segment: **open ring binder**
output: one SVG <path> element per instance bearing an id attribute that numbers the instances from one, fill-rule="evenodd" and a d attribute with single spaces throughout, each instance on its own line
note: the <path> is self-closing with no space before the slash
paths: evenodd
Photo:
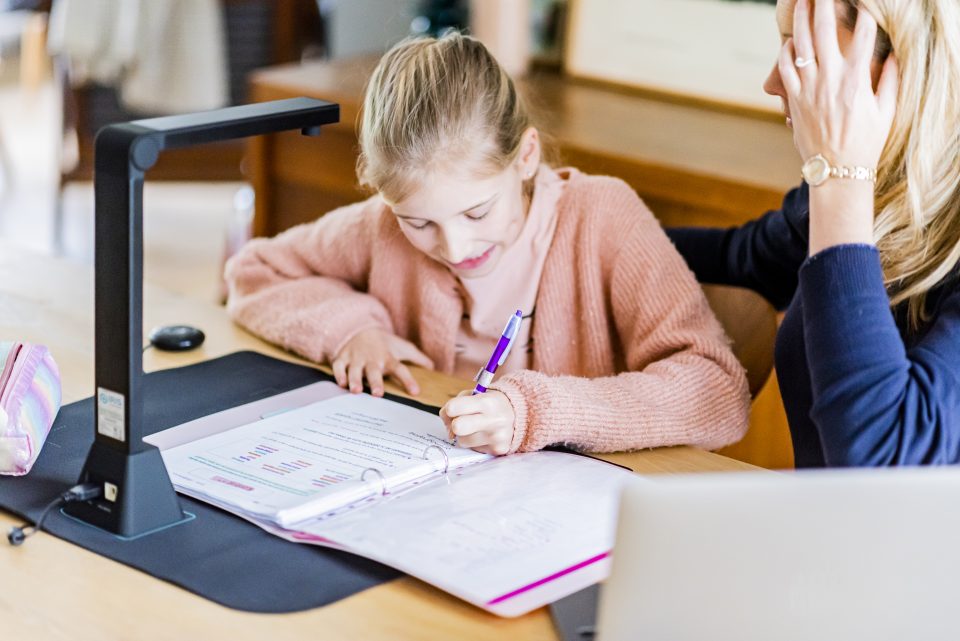
<path id="1" fill-rule="evenodd" d="M 384 475 L 376 468 L 366 468 L 361 474 L 361 481 L 366 481 L 366 476 L 368 472 L 373 472 L 379 477 L 381 489 L 380 495 L 384 496 L 388 493 L 387 490 L 386 481 Z"/>
<path id="2" fill-rule="evenodd" d="M 447 452 L 437 445 L 428 445 L 424 450 L 422 457 L 426 460 L 430 460 L 428 453 L 431 449 L 437 450 L 441 455 L 443 457 L 444 465 L 442 472 L 444 474 L 448 473 L 450 463 L 449 458 Z"/>
<path id="3" fill-rule="evenodd" d="M 361 482 L 366 482 L 368 473 L 375 473 L 379 479 L 380 485 L 380 495 L 385 496 L 389 493 L 385 477 L 379 469 L 371 467 L 363 470 L 360 477 Z M 422 457 L 425 460 L 431 460 L 429 453 L 431 449 L 437 450 L 443 458 L 444 465 L 441 473 L 445 474 L 449 471 L 450 462 L 448 454 L 442 448 L 437 445 L 429 445 L 424 450 Z"/>
<path id="4" fill-rule="evenodd" d="M 181 492 L 213 503 L 254 522 L 267 531 L 292 541 L 331 547 L 403 569 L 482 608 L 504 616 L 517 616 L 606 577 L 620 487 L 631 477 L 627 470 L 580 456 L 545 451 L 504 458 L 450 445 L 444 424 L 435 414 L 371 397 L 341 393 L 334 383 L 322 383 L 336 395 L 266 419 L 260 406 L 249 409 L 250 422 L 168 447 L 161 454 Z M 281 483 L 293 492 L 250 495 L 237 492 L 236 483 L 272 491 Z M 236 421 L 232 412 L 217 424 Z M 207 483 L 214 474 L 226 482 Z M 185 438 L 172 433 L 168 441 Z M 322 389 L 303 395 L 312 398 Z"/>

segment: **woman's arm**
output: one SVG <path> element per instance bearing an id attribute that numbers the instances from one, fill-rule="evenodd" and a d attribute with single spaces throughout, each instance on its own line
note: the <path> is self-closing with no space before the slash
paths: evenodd
<path id="1" fill-rule="evenodd" d="M 365 292 L 373 250 L 381 220 L 381 204 L 374 198 L 367 201 L 336 210 L 311 223 L 295 227 L 271 239 L 253 239 L 227 262 L 225 276 L 229 290 L 227 311 L 235 321 L 268 340 L 317 362 L 331 361 L 351 338 L 365 329 L 378 328 L 392 333 L 392 323 L 387 310 L 379 300 Z"/>
<path id="2" fill-rule="evenodd" d="M 700 282 L 746 287 L 762 295 L 776 308 L 782 310 L 791 302 L 797 287 L 797 272 L 807 255 L 808 237 L 808 186 L 803 184 L 787 193 L 780 209 L 770 211 L 760 218 L 735 228 L 719 229 L 687 227 L 668 229 L 667 233 Z"/>
<path id="3" fill-rule="evenodd" d="M 635 197 L 638 221 L 616 256 L 609 282 L 613 319 L 629 372 L 603 378 L 553 377 L 529 370 L 507 375 L 492 386 L 508 396 L 516 416 L 512 449 L 534 450 L 559 442 L 590 451 L 613 451 L 689 443 L 712 450 L 741 439 L 747 428 L 749 397 L 744 371 L 729 348 L 727 341 L 703 294 L 653 216 Z"/>
<path id="4" fill-rule="evenodd" d="M 822 251 L 811 258 L 800 271 L 804 328 L 807 336 L 806 349 L 814 402 L 810 415 L 818 427 L 827 465 L 868 466 L 960 463 L 960 287 L 956 286 L 940 300 L 938 312 L 923 337 L 907 350 L 891 312 L 877 250 L 869 245 L 840 245 Z"/>

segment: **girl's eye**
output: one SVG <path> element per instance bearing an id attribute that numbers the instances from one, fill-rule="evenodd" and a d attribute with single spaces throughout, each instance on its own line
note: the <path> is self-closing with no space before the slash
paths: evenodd
<path id="1" fill-rule="evenodd" d="M 422 230 L 428 227 L 431 223 L 431 221 L 424 221 L 420 223 L 415 223 L 405 219 L 405 223 L 412 228 L 416 230 Z"/>
<path id="2" fill-rule="evenodd" d="M 471 220 L 476 221 L 482 220 L 484 218 L 490 213 L 489 209 L 479 214 L 466 214 L 466 217 Z"/>

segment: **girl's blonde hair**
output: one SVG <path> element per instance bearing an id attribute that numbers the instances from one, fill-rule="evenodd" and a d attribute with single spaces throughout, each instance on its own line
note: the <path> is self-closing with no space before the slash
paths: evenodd
<path id="1" fill-rule="evenodd" d="M 421 182 L 423 174 L 432 170 L 465 167 L 479 176 L 493 175 L 507 167 L 518 153 L 522 135 L 532 123 L 511 79 L 479 40 L 457 33 L 451 33 L 439 38 L 419 38 L 403 40 L 383 56 L 369 81 L 362 110 L 359 133 L 361 151 L 357 171 L 360 183 L 379 192 L 394 203 L 403 200 Z"/>
<path id="2" fill-rule="evenodd" d="M 893 306 L 906 302 L 911 327 L 916 330 L 928 317 L 926 302 L 928 292 L 950 274 L 960 261 L 960 87 L 960 2 L 955 0 L 844 0 L 869 12 L 876 20 L 899 64 L 899 92 L 895 119 L 879 163 L 875 199 L 874 238 L 880 253 L 887 289 Z M 877 55 L 884 58 L 883 41 L 878 38 Z"/>

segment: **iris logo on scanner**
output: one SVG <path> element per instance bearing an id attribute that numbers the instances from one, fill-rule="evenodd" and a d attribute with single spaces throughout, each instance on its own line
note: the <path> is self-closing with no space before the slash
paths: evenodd
<path id="1" fill-rule="evenodd" d="M 100 405 L 105 405 L 112 406 L 116 408 L 122 408 L 122 397 L 115 394 L 109 394 L 101 389 L 98 399 Z"/>

